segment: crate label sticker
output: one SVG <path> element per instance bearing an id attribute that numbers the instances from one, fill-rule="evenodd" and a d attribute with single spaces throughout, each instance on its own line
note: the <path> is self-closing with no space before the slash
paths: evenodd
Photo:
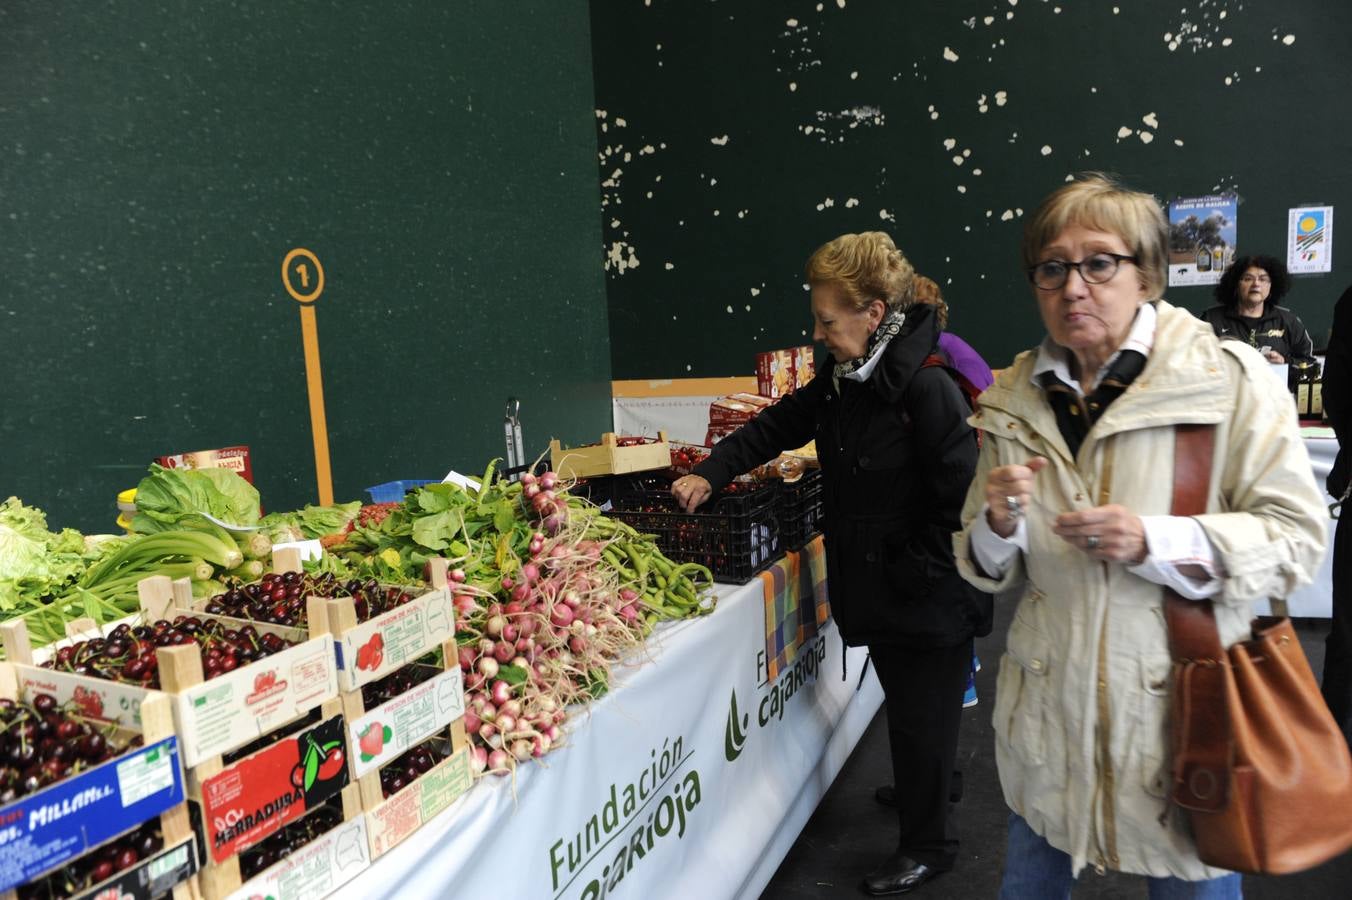
<path id="1" fill-rule="evenodd" d="M 461 672 L 458 667 L 440 673 L 349 724 L 349 746 L 358 778 L 375 769 L 449 725 L 464 713 L 464 693 Z"/>
<path id="2" fill-rule="evenodd" d="M 85 893 L 75 895 L 82 900 L 150 900 L 161 897 L 196 873 L 199 867 L 196 858 L 194 841 L 190 840 L 156 855 L 114 875 L 111 879 Z"/>
<path id="3" fill-rule="evenodd" d="M 0 808 L 0 891 L 24 883 L 184 801 L 183 781 L 177 758 L 177 738 L 170 737 L 139 750 L 107 762 Z M 169 759 L 171 779 L 165 788 L 124 805 L 121 790 L 118 766 L 127 763 L 146 765 L 135 758 L 150 755 Z"/>
<path id="4" fill-rule="evenodd" d="M 110 681 L 104 681 L 53 670 L 16 664 L 20 689 L 26 694 L 45 693 L 54 696 L 60 705 L 72 704 L 81 716 L 95 721 L 118 724 L 123 727 L 140 729 L 140 704 L 148 693 L 145 689 Z"/>
<path id="5" fill-rule="evenodd" d="M 429 771 L 420 780 L 424 783 L 420 798 L 421 802 L 421 820 L 425 822 L 446 809 L 470 787 L 472 780 L 469 763 L 469 750 L 465 748 L 455 754 L 441 765 Z"/>
<path id="6" fill-rule="evenodd" d="M 343 636 L 338 656 L 343 669 L 341 679 L 345 690 L 352 690 L 416 659 L 454 636 L 454 619 L 449 590 L 441 587 L 356 627 Z"/>
<path id="7" fill-rule="evenodd" d="M 181 867 L 189 863 L 193 850 L 193 842 L 189 841 L 158 856 L 152 858 L 147 867 L 147 874 L 152 882 L 158 881 Z"/>
<path id="8" fill-rule="evenodd" d="M 192 767 L 212 756 L 227 752 L 335 696 L 337 692 L 332 636 L 324 635 L 206 682 L 178 695 L 178 710 L 185 735 L 185 763 Z"/>
<path id="9" fill-rule="evenodd" d="M 122 806 L 129 806 L 163 790 L 172 788 L 175 775 L 173 768 L 174 760 L 167 754 L 153 750 L 140 754 L 117 764 L 117 775 Z"/>
<path id="10" fill-rule="evenodd" d="M 410 786 L 383 803 L 369 814 L 373 857 L 378 857 L 401 842 L 432 817 L 443 811 L 469 788 L 472 782 L 468 748 L 463 748 L 420 777 Z"/>
<path id="11" fill-rule="evenodd" d="M 243 759 L 206 780 L 202 786 L 203 824 L 211 857 L 219 863 L 267 837 L 341 791 L 348 783 L 348 767 L 343 744 L 343 718 L 337 715 L 304 732 L 282 739 L 269 747 Z"/>
<path id="12" fill-rule="evenodd" d="M 365 815 L 357 817 L 336 827 L 259 874 L 229 896 L 226 900 L 254 900 L 263 896 L 275 900 L 310 900 L 328 895 L 366 869 L 370 861 Z"/>

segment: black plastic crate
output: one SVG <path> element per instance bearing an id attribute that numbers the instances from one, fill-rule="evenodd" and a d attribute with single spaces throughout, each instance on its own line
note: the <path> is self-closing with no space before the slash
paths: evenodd
<path id="1" fill-rule="evenodd" d="M 780 529 L 780 548 L 782 552 L 799 550 L 820 532 L 824 513 L 822 476 L 819 469 L 808 469 L 801 478 L 794 482 L 783 482 L 777 499 L 776 514 Z"/>
<path id="2" fill-rule="evenodd" d="M 654 535 L 664 554 L 677 562 L 694 562 L 707 566 L 719 581 L 745 583 L 780 557 L 779 534 L 775 510 L 778 490 L 773 484 L 747 491 L 743 490 L 721 496 L 703 505 L 694 513 L 683 512 L 668 490 L 640 489 L 615 495 L 608 515 L 625 522 L 640 532 Z"/>

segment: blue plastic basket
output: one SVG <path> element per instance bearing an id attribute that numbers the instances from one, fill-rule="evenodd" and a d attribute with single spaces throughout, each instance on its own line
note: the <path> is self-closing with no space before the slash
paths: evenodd
<path id="1" fill-rule="evenodd" d="M 416 480 L 401 480 L 384 483 L 369 487 L 365 489 L 373 503 L 402 502 L 407 492 L 417 487 L 428 484 L 440 483 L 439 479 L 418 479 Z"/>

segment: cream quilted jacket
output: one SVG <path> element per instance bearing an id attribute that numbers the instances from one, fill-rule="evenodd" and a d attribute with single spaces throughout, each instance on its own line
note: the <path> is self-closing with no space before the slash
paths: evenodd
<path id="1" fill-rule="evenodd" d="M 1160 586 L 1129 573 L 1125 567 L 1095 562 L 1051 532 L 1051 520 L 1060 512 L 1118 502 L 1140 515 L 1168 515 L 1172 497 L 1174 424 L 1216 424 L 1216 452 L 1206 515 L 1198 516 L 1224 572 L 1222 593 L 1213 598 L 1222 641 L 1228 645 L 1247 636 L 1252 600 L 1285 595 L 1312 578 L 1325 553 L 1327 515 L 1299 434 L 1292 400 L 1254 349 L 1216 339 L 1208 325 L 1160 300 L 1155 342 L 1142 374 L 1092 427 L 1076 459 L 1071 459 L 1051 409 L 1029 377 L 1037 354 L 1024 352 L 984 395 L 972 423 L 987 434 L 954 542 L 959 569 L 969 582 L 990 592 L 1015 592 L 1020 597 L 1001 662 L 993 714 L 998 768 L 1006 802 L 1054 846 L 1070 854 L 1076 874 L 1085 866 L 1196 880 L 1225 874 L 1199 862 L 1183 815 L 1168 806 L 1167 725 L 1170 665 Z M 1029 548 L 998 581 L 983 576 L 970 557 L 968 531 L 983 505 L 986 473 L 996 466 L 1023 462 L 1039 454 L 1053 463 L 1038 474 L 1028 521 Z"/>

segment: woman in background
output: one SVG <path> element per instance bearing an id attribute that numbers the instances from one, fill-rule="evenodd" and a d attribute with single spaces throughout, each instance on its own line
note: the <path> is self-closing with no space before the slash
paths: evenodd
<path id="1" fill-rule="evenodd" d="M 1290 309 L 1277 305 L 1289 291 L 1291 279 L 1285 264 L 1273 256 L 1241 256 L 1226 270 L 1213 292 L 1218 304 L 1203 312 L 1200 317 L 1209 323 L 1217 337 L 1241 340 L 1260 351 L 1269 362 L 1276 364 L 1302 362 L 1315 363 L 1313 343 L 1299 317 Z"/>

